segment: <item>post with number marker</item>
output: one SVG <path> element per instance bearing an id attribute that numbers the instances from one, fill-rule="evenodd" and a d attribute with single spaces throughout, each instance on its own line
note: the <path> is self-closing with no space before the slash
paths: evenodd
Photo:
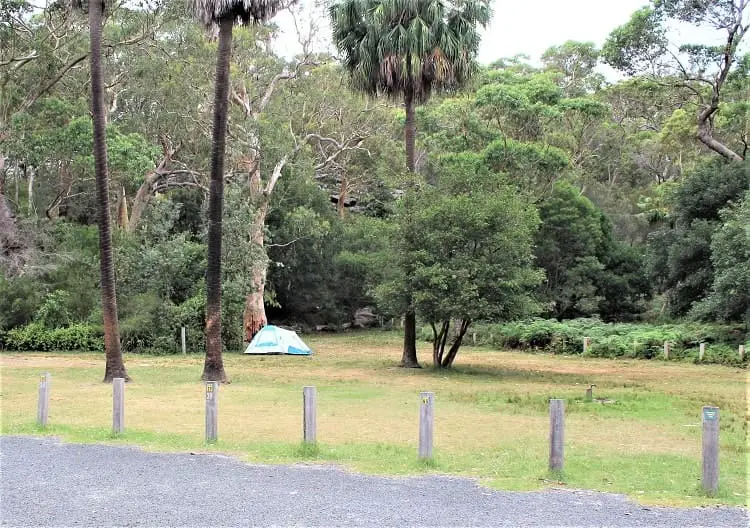
<path id="1" fill-rule="evenodd" d="M 702 411 L 702 485 L 704 490 L 710 494 L 714 494 L 718 490 L 719 470 L 719 407 L 704 406 Z"/>
<path id="2" fill-rule="evenodd" d="M 183 325 L 181 328 L 181 346 L 182 354 L 186 356 L 186 329 Z"/>
<path id="3" fill-rule="evenodd" d="M 703 341 L 699 345 L 699 361 L 703 361 L 705 353 L 705 349 L 706 345 Z"/>
<path id="4" fill-rule="evenodd" d="M 419 439 L 418 457 L 425 460 L 432 459 L 433 453 L 433 435 L 434 413 L 434 393 L 430 392 L 420 392 L 420 400 Z"/>
<path id="5" fill-rule="evenodd" d="M 125 382 L 124 378 L 113 378 L 113 433 L 118 434 L 123 433 L 125 429 L 125 415 L 124 402 Z"/>
<path id="6" fill-rule="evenodd" d="M 670 349 L 670 345 L 669 341 L 665 341 L 663 345 L 663 355 L 665 360 L 669 360 Z"/>
<path id="7" fill-rule="evenodd" d="M 740 361 L 743 361 L 744 360 L 745 352 L 745 345 L 740 344 L 739 347 L 738 351 L 739 353 L 739 357 Z"/>
<path id="8" fill-rule="evenodd" d="M 587 353 L 589 348 L 590 348 L 591 342 L 591 338 L 589 337 L 584 337 L 583 340 L 583 353 L 585 354 Z"/>
<path id="9" fill-rule="evenodd" d="M 215 381 L 209 381 L 205 383 L 206 395 L 205 422 L 205 434 L 206 442 L 211 443 L 216 442 L 218 437 L 218 394 L 219 382 Z"/>
<path id="10" fill-rule="evenodd" d="M 316 443 L 316 405 L 317 401 L 316 392 L 316 387 L 312 386 L 303 387 L 303 439 L 305 443 Z"/>
<path id="11" fill-rule="evenodd" d="M 50 381 L 51 377 L 49 373 L 45 373 L 41 377 L 39 385 L 38 398 L 37 420 L 37 424 L 42 427 L 46 427 L 48 422 L 49 405 L 50 397 Z"/>
<path id="12" fill-rule="evenodd" d="M 550 399 L 550 443 L 549 466 L 550 470 L 555 471 L 561 471 L 563 468 L 564 452 L 564 400 L 560 399 Z"/>

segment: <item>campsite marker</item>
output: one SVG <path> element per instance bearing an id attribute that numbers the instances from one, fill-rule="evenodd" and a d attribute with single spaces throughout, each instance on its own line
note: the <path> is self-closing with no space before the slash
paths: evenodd
<path id="1" fill-rule="evenodd" d="M 701 342 L 699 346 L 699 360 L 702 361 L 703 361 L 704 357 L 706 344 L 703 342 Z"/>
<path id="2" fill-rule="evenodd" d="M 418 457 L 421 459 L 432 459 L 433 439 L 434 409 L 434 393 L 430 392 L 420 392 L 421 403 L 420 408 L 419 433 L 419 442 Z"/>
<path id="3" fill-rule="evenodd" d="M 716 407 L 704 406 L 702 410 L 702 485 L 705 491 L 709 493 L 714 493 L 718 490 L 719 468 L 719 408 Z"/>
<path id="4" fill-rule="evenodd" d="M 49 373 L 45 373 L 41 377 L 39 385 L 38 399 L 37 420 L 38 426 L 47 427 L 50 396 L 50 379 L 51 377 Z"/>
<path id="5" fill-rule="evenodd" d="M 217 436 L 218 402 L 218 389 L 219 383 L 216 381 L 208 381 L 206 384 L 205 430 L 206 442 L 211 443 L 217 441 Z"/>
<path id="6" fill-rule="evenodd" d="M 312 386 L 305 386 L 303 389 L 303 438 L 305 443 L 316 443 L 316 408 L 317 400 L 316 387 Z"/>

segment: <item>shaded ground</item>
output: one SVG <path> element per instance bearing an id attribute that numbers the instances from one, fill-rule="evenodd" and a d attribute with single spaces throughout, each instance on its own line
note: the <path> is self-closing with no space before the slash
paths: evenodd
<path id="1" fill-rule="evenodd" d="M 748 513 L 745 509 L 724 507 L 677 509 L 640 506 L 618 495 L 582 491 L 498 492 L 479 487 L 469 479 L 444 477 L 390 478 L 364 476 L 327 467 L 248 465 L 228 457 L 213 455 L 155 454 L 129 448 L 94 445 L 63 444 L 51 438 L 15 437 L 0 437 L 1 499 L 0 520 L 3 526 L 269 526 L 675 526 L 748 526 Z"/>

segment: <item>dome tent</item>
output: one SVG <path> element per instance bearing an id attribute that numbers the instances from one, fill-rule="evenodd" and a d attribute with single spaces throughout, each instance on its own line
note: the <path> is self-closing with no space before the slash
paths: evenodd
<path id="1" fill-rule="evenodd" d="M 299 337 L 295 332 L 272 325 L 266 325 L 257 333 L 249 344 L 244 353 L 249 354 L 278 354 L 301 355 L 311 355 L 312 351 Z"/>

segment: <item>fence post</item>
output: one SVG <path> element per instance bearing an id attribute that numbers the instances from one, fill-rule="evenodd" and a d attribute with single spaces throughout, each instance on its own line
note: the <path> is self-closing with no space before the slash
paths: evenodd
<path id="1" fill-rule="evenodd" d="M 564 451 L 564 400 L 560 399 L 550 399 L 550 445 L 549 466 L 550 470 L 557 471 L 561 471 L 563 467 Z"/>
<path id="2" fill-rule="evenodd" d="M 316 408 L 317 402 L 316 387 L 312 386 L 305 386 L 303 389 L 303 438 L 305 443 L 316 443 Z"/>
<path id="3" fill-rule="evenodd" d="M 205 424 L 205 434 L 206 442 L 211 443 L 217 441 L 218 425 L 217 427 L 218 409 L 218 394 L 219 382 L 215 381 L 209 381 L 205 383 L 206 393 Z"/>
<path id="4" fill-rule="evenodd" d="M 585 354 L 587 353 L 590 346 L 591 340 L 591 338 L 589 337 L 584 337 L 583 340 L 583 353 Z"/>
<path id="5" fill-rule="evenodd" d="M 706 344 L 703 342 L 702 341 L 699 345 L 699 361 L 703 361 L 705 353 Z"/>
<path id="6" fill-rule="evenodd" d="M 434 401 L 434 393 L 430 392 L 420 392 L 421 401 L 420 406 L 419 429 L 419 444 L 418 455 L 420 459 L 431 459 L 433 447 Z"/>
<path id="7" fill-rule="evenodd" d="M 125 432 L 125 400 L 124 396 L 125 388 L 125 378 L 114 378 L 112 383 L 113 391 L 113 433 L 118 434 Z"/>
<path id="8" fill-rule="evenodd" d="M 48 418 L 50 395 L 50 381 L 51 377 L 49 373 L 44 373 L 41 377 L 39 385 L 38 396 L 37 423 L 42 427 L 46 427 L 48 422 Z"/>
<path id="9" fill-rule="evenodd" d="M 181 346 L 182 354 L 186 356 L 186 329 L 183 325 L 181 328 Z"/>
<path id="10" fill-rule="evenodd" d="M 739 358 L 741 362 L 744 358 L 745 352 L 745 345 L 740 344 L 738 348 L 739 354 Z"/>
<path id="11" fill-rule="evenodd" d="M 718 490 L 719 468 L 719 408 L 716 407 L 704 406 L 702 411 L 702 485 L 704 490 L 709 493 L 714 493 Z"/>
<path id="12" fill-rule="evenodd" d="M 593 388 L 597 386 L 593 384 L 591 384 L 589 388 L 586 391 L 585 397 L 585 401 L 590 402 L 594 401 L 593 400 Z"/>
<path id="13" fill-rule="evenodd" d="M 665 341 L 663 347 L 663 351 L 664 359 L 667 360 L 669 359 L 670 348 L 670 344 L 669 341 Z"/>

